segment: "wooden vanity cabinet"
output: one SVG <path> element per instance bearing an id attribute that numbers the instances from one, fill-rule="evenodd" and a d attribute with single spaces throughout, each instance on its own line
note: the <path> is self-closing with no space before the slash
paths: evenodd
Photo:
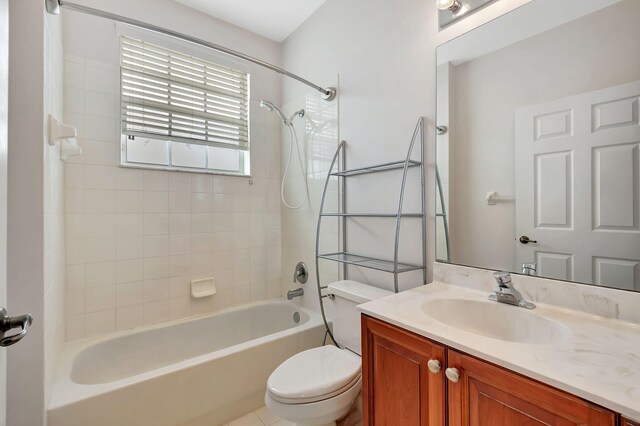
<path id="1" fill-rule="evenodd" d="M 414 425 L 492 426 L 531 425 L 567 425 L 616 426 L 619 418 L 617 414 L 572 395 L 500 367 L 454 350 L 382 321 L 362 315 L 363 403 L 363 424 L 395 426 Z M 438 360 L 442 365 L 437 373 L 429 369 L 428 360 Z"/>
<path id="2" fill-rule="evenodd" d="M 419 336 L 370 317 L 363 316 L 362 323 L 363 425 L 410 426 L 440 426 L 445 424 L 445 379 L 443 374 L 433 374 L 428 367 L 429 360 L 438 360 L 443 370 L 445 362 L 445 348 Z"/>
<path id="3" fill-rule="evenodd" d="M 470 425 L 586 425 L 596 426 L 616 425 L 616 414 L 572 395 L 505 369 L 448 348 L 448 362 L 447 367 L 458 371 L 460 377 L 457 382 L 448 382 L 447 402 L 448 406 L 448 424 L 457 426 Z"/>

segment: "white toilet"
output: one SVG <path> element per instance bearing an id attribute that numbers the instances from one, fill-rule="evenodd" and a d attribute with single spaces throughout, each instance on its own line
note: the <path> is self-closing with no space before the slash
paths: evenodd
<path id="1" fill-rule="evenodd" d="M 281 364 L 268 379 L 265 400 L 267 407 L 276 415 L 299 426 L 329 426 L 348 414 L 361 390 L 361 366 L 360 315 L 356 308 L 358 304 L 388 296 L 391 292 L 354 281 L 340 281 L 329 285 L 328 292 L 335 295 L 332 305 L 334 338 L 346 349 L 340 349 L 334 346 L 325 346 L 304 351 L 293 356 Z"/>

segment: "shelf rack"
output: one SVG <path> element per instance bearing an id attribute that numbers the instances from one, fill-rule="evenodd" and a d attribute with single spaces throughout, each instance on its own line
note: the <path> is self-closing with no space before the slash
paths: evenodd
<path id="1" fill-rule="evenodd" d="M 404 168 L 405 164 L 409 167 L 419 166 L 423 163 L 417 161 L 411 160 L 403 161 L 387 163 L 379 165 L 372 166 L 361 168 L 347 170 L 335 172 L 330 173 L 330 176 L 336 176 L 343 177 L 359 175 L 386 171 L 400 169 Z"/>
<path id="2" fill-rule="evenodd" d="M 425 174 L 423 161 L 424 155 L 424 118 L 421 117 L 416 125 L 405 160 L 352 169 L 345 169 L 345 156 L 346 142 L 342 140 L 334 154 L 324 186 L 317 225 L 316 238 L 316 274 L 318 282 L 319 290 L 325 290 L 327 286 L 320 286 L 319 260 L 326 260 L 338 262 L 343 265 L 343 277 L 347 280 L 347 267 L 351 265 L 392 273 L 394 278 L 394 292 L 399 293 L 398 274 L 410 271 L 422 270 L 423 278 L 423 284 L 426 283 L 426 212 L 424 191 L 425 187 Z M 402 171 L 397 213 L 356 213 L 346 212 L 346 179 L 353 176 L 394 171 Z M 390 218 L 395 219 L 395 235 L 394 250 L 391 259 L 380 259 L 347 251 L 347 218 Z M 420 219 L 422 228 L 422 264 L 417 264 L 399 261 L 399 250 L 401 222 L 402 218 L 413 219 Z M 320 234 L 322 222 L 324 217 L 337 217 L 341 218 L 342 236 L 342 251 L 333 253 L 319 253 Z M 414 167 L 420 167 L 421 213 L 403 213 L 403 206 L 408 170 Z M 331 177 L 338 177 L 340 181 L 340 212 L 325 212 L 324 208 L 327 191 Z M 420 161 L 410 159 L 417 141 L 420 151 Z M 320 293 L 320 303 L 327 296 Z M 340 166 L 335 170 L 339 159 Z"/>

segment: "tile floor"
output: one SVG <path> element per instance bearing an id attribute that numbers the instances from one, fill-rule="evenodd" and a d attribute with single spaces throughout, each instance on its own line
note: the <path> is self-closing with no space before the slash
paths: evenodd
<path id="1" fill-rule="evenodd" d="M 294 426 L 294 423 L 281 419 L 274 414 L 266 407 L 263 407 L 239 418 L 225 426 Z M 358 400 L 351 412 L 344 418 L 337 422 L 337 426 L 362 426 L 360 407 L 362 402 Z"/>
<path id="2" fill-rule="evenodd" d="M 234 421 L 230 422 L 227 426 L 292 426 L 295 424 L 281 419 L 275 415 L 266 407 L 263 407 L 249 414 L 245 415 Z"/>

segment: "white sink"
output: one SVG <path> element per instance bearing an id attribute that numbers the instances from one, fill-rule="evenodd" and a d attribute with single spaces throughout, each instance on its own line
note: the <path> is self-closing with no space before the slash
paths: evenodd
<path id="1" fill-rule="evenodd" d="M 531 311 L 518 307 L 495 302 L 460 299 L 437 299 L 426 302 L 422 308 L 425 313 L 436 320 L 451 326 L 485 336 L 511 342 L 533 344 L 556 344 L 561 343 L 569 339 L 571 333 L 567 327 L 557 322 L 543 318 L 535 314 L 535 310 Z"/>

